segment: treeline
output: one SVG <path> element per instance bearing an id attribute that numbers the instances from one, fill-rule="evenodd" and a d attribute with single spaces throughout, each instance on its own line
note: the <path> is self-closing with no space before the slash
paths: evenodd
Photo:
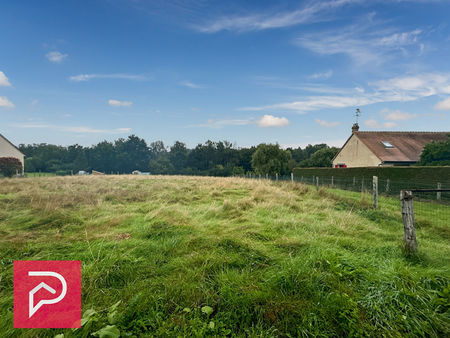
<path id="1" fill-rule="evenodd" d="M 338 150 L 325 144 L 309 145 L 303 149 L 299 147 L 295 148 L 282 149 L 277 145 L 262 144 L 248 148 L 238 148 L 228 141 L 213 142 L 209 140 L 189 150 L 184 143 L 177 141 L 170 147 L 166 147 L 162 141 L 157 141 L 147 144 L 144 139 L 132 135 L 125 139 L 121 138 L 113 142 L 104 141 L 90 147 L 84 147 L 79 145 L 63 146 L 45 144 L 19 145 L 20 150 L 26 155 L 25 162 L 25 172 L 51 172 L 59 174 L 65 174 L 76 173 L 81 170 L 86 171 L 95 170 L 106 173 L 130 173 L 135 170 L 157 174 L 173 174 L 227 176 L 249 173 L 273 174 L 278 173 L 282 175 L 289 174 L 293 168 L 298 166 L 309 167 L 330 167 L 332 159 Z"/>

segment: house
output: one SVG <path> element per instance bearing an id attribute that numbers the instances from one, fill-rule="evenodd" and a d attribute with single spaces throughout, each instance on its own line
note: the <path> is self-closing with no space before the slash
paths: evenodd
<path id="1" fill-rule="evenodd" d="M 24 164 L 24 159 L 25 155 L 14 145 L 7 139 L 1 134 L 0 135 L 0 157 L 13 157 L 18 159 L 22 164 L 22 172 L 23 174 Z"/>
<path id="2" fill-rule="evenodd" d="M 421 153 L 425 145 L 433 141 L 437 142 L 446 140 L 450 132 L 383 132 L 373 131 L 375 132 L 360 131 L 357 122 L 352 126 L 352 134 L 332 161 L 333 168 L 348 167 L 394 166 L 408 166 L 414 164 L 419 161 Z"/>

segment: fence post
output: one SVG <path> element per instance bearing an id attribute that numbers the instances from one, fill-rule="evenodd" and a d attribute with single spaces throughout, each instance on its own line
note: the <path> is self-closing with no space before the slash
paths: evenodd
<path id="1" fill-rule="evenodd" d="M 334 176 L 332 176 L 331 179 L 331 188 L 335 187 L 334 186 Z"/>
<path id="2" fill-rule="evenodd" d="M 356 183 L 356 177 L 353 177 L 353 189 L 355 187 Z"/>
<path id="3" fill-rule="evenodd" d="M 319 188 L 319 178 L 320 177 L 316 176 L 316 189 L 318 192 Z"/>
<path id="4" fill-rule="evenodd" d="M 377 176 L 373 176 L 373 205 L 376 210 L 378 207 L 378 178 Z"/>
<path id="5" fill-rule="evenodd" d="M 312 184 L 316 183 L 315 182 L 315 177 L 313 174 L 312 179 Z"/>
<path id="6" fill-rule="evenodd" d="M 387 179 L 386 184 L 386 191 L 388 194 L 390 187 L 390 179 Z"/>
<path id="7" fill-rule="evenodd" d="M 278 173 L 276 173 L 276 180 L 278 183 Z"/>
<path id="8" fill-rule="evenodd" d="M 268 179 L 268 173 L 266 173 L 266 179 Z"/>
<path id="9" fill-rule="evenodd" d="M 404 242 L 406 251 L 414 253 L 417 253 L 417 248 L 418 246 L 415 233 L 415 226 L 413 204 L 413 196 L 412 191 L 402 190 L 400 196 L 401 201 L 402 205 L 402 216 L 404 228 Z"/>
<path id="10" fill-rule="evenodd" d="M 361 192 L 364 193 L 364 176 L 361 181 Z"/>
<path id="11" fill-rule="evenodd" d="M 259 174 L 259 181 L 261 178 L 261 174 Z"/>
<path id="12" fill-rule="evenodd" d="M 437 200 L 441 200 L 441 192 L 439 192 L 441 191 L 437 192 Z M 437 183 L 437 188 L 439 191 L 442 187 L 442 184 L 441 183 Z"/>
<path id="13" fill-rule="evenodd" d="M 291 181 L 293 184 L 294 180 L 294 175 L 291 171 Z"/>

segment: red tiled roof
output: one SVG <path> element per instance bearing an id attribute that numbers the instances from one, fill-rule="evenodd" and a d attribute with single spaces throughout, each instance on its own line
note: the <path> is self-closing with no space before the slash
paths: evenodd
<path id="1" fill-rule="evenodd" d="M 419 161 L 421 153 L 425 144 L 435 141 L 437 142 L 446 140 L 450 132 L 371 132 L 359 131 L 354 134 L 383 162 L 415 162 Z M 381 142 L 389 142 L 394 148 L 388 148 Z"/>

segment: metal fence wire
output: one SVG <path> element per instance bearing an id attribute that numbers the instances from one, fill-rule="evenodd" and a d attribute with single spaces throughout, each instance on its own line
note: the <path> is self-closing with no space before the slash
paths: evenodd
<path id="1" fill-rule="evenodd" d="M 365 192 L 369 193 L 373 191 L 373 182 L 372 178 L 366 177 L 348 177 L 318 176 L 294 176 L 294 181 L 310 185 L 315 185 L 352 191 Z M 420 180 L 402 180 L 378 179 L 378 194 L 380 195 L 398 197 L 401 190 L 418 190 L 422 189 L 426 190 L 441 189 L 450 189 L 450 181 L 439 181 L 439 177 L 435 179 L 426 181 Z M 439 194 L 435 192 L 421 195 L 422 200 L 436 200 L 440 203 L 450 202 L 450 195 L 446 193 Z"/>
<path id="2" fill-rule="evenodd" d="M 438 226 L 444 236 L 450 236 L 449 228 L 450 222 L 450 189 L 436 190 L 433 191 L 412 190 L 413 198 L 413 207 L 414 211 L 415 225 L 417 229 L 433 226 Z"/>
<path id="3" fill-rule="evenodd" d="M 411 223 L 412 228 L 422 229 L 432 227 L 439 232 L 446 238 L 450 238 L 450 181 L 443 181 L 438 177 L 425 181 L 421 180 L 381 179 L 377 177 L 345 177 L 323 176 L 299 176 L 259 175 L 252 174 L 243 176 L 247 178 L 297 182 L 314 186 L 318 189 L 322 187 L 333 190 L 333 189 L 357 192 L 361 194 L 347 194 L 346 198 L 365 201 L 365 205 L 371 204 L 369 195 L 373 196 L 373 202 L 372 207 L 378 209 L 382 212 L 394 213 L 398 215 L 400 221 L 403 217 L 404 228 L 406 232 L 408 221 L 405 220 L 403 207 L 405 198 L 405 192 L 412 197 L 412 202 L 412 206 L 406 214 L 412 214 Z M 415 249 L 417 252 L 417 243 Z"/>

